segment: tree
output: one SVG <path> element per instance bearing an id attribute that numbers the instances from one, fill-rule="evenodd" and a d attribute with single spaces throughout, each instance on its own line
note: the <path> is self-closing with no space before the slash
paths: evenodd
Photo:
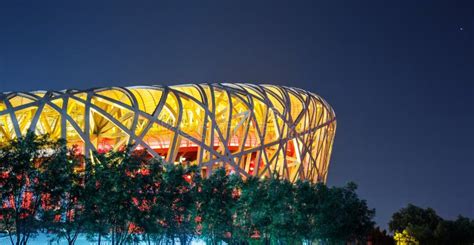
<path id="1" fill-rule="evenodd" d="M 321 195 L 324 195 L 323 191 L 328 191 L 327 188 L 318 192 L 315 185 L 308 181 L 297 181 L 295 185 L 295 206 L 296 210 L 294 216 L 295 226 L 297 233 L 296 237 L 297 237 L 304 241 L 308 244 L 313 244 L 311 243 L 321 236 L 317 232 L 321 229 L 317 225 L 317 216 L 322 200 Z"/>
<path id="2" fill-rule="evenodd" d="M 47 228 L 49 232 L 56 234 L 58 240 L 64 238 L 69 245 L 74 244 L 79 234 L 83 231 L 84 219 L 84 205 L 83 201 L 84 193 L 84 187 L 82 179 L 82 165 L 84 162 L 82 155 L 76 154 L 78 148 L 74 147 L 68 151 L 65 140 L 59 140 L 60 147 L 56 157 L 47 165 L 43 174 L 43 184 L 45 188 L 44 196 L 48 197 L 43 200 L 43 207 L 41 217 L 43 227 Z"/>
<path id="3" fill-rule="evenodd" d="M 395 240 L 394 239 L 391 235 L 387 234 L 387 231 L 385 230 L 382 231 L 379 227 L 376 227 L 376 228 L 371 231 L 370 230 L 368 241 L 369 241 L 373 244 L 380 245 L 393 245 L 395 244 Z"/>
<path id="4" fill-rule="evenodd" d="M 165 235 L 165 230 L 164 223 L 166 207 L 163 205 L 164 201 L 160 191 L 161 186 L 163 182 L 163 166 L 162 159 L 150 158 L 140 171 L 141 173 L 140 178 L 136 179 L 138 187 L 138 190 L 133 200 L 137 206 L 136 213 L 133 214 L 132 221 L 139 227 L 139 231 L 143 233 L 143 239 L 150 245 L 153 240 L 157 245 L 162 241 Z"/>
<path id="5" fill-rule="evenodd" d="M 269 212 L 271 203 L 267 202 L 267 188 L 268 186 L 266 181 L 260 181 L 258 178 L 250 177 L 242 182 L 240 196 L 235 207 L 234 215 L 235 214 L 234 225 L 236 229 L 235 232 L 236 238 L 242 242 L 247 241 L 252 241 L 252 239 L 261 238 L 268 241 L 268 231 L 271 221 L 270 212 Z"/>
<path id="6" fill-rule="evenodd" d="M 134 222 L 141 212 L 141 207 L 137 201 L 141 198 L 143 189 L 142 180 L 145 175 L 142 169 L 148 165 L 147 155 L 131 153 L 129 146 L 126 149 L 118 151 L 111 151 L 107 153 L 94 153 L 93 159 L 88 163 L 86 168 L 85 185 L 86 193 L 84 202 L 85 204 L 85 213 L 87 217 L 88 231 L 92 234 L 98 234 L 100 244 L 102 236 L 110 235 L 111 244 L 121 244 L 137 239 L 138 228 Z"/>
<path id="7" fill-rule="evenodd" d="M 185 168 L 181 165 L 169 164 L 165 166 L 165 170 L 163 174 L 163 181 L 160 185 L 160 191 L 163 202 L 162 204 L 164 213 L 164 218 L 163 222 L 165 227 L 165 232 L 167 239 L 171 240 L 173 244 L 177 238 L 182 245 L 189 244 L 194 234 L 194 227 L 192 217 L 195 202 L 193 192 L 193 180 L 199 178 L 197 169 L 193 167 Z"/>
<path id="8" fill-rule="evenodd" d="M 267 194 L 267 198 L 265 201 L 269 203 L 269 208 L 268 213 L 271 221 L 269 225 L 268 234 L 270 241 L 280 244 L 293 244 L 298 241 L 295 218 L 296 209 L 295 196 L 295 189 L 293 184 L 287 180 L 279 178 L 277 175 L 276 177 L 266 181 L 268 183 Z"/>
<path id="9" fill-rule="evenodd" d="M 4 230 L 8 232 L 9 237 L 12 244 L 26 244 L 30 237 L 34 236 L 40 227 L 40 222 L 37 216 L 42 204 L 45 188 L 49 188 L 45 180 L 44 172 L 50 162 L 62 155 L 63 151 L 62 145 L 57 142 L 49 140 L 48 135 L 40 136 L 36 136 L 33 132 L 28 132 L 24 137 L 20 137 L 9 141 L 0 147 L 0 190 L 2 205 L 0 212 L 0 223 Z"/>
<path id="10" fill-rule="evenodd" d="M 94 153 L 93 157 L 98 158 L 94 161 L 91 159 L 87 159 L 84 176 L 85 190 L 84 201 L 84 214 L 86 218 L 85 226 L 85 230 L 89 238 L 94 238 L 97 234 L 98 240 L 98 244 L 101 244 L 102 238 L 103 237 L 108 235 L 109 230 L 111 230 L 109 217 L 107 213 L 111 212 L 107 209 L 111 206 L 109 195 L 117 195 L 118 190 L 113 189 L 114 182 L 112 178 L 116 173 L 114 166 L 115 164 L 111 155 Z"/>
<path id="11" fill-rule="evenodd" d="M 130 146 L 122 150 L 103 153 L 93 153 L 89 160 L 75 154 L 76 149 L 68 149 L 64 140 L 52 141 L 46 136 L 36 136 L 29 132 L 25 137 L 13 140 L 0 147 L 0 186 L 2 205 L 0 212 L 0 227 L 8 232 L 12 244 L 23 245 L 40 230 L 55 234 L 57 240 L 66 239 L 69 244 L 74 244 L 80 233 L 85 233 L 90 237 L 98 237 L 98 244 L 105 236 L 113 245 L 134 242 L 141 240 L 172 243 L 189 244 L 193 236 L 200 235 L 210 244 L 225 242 L 231 244 L 295 244 L 304 240 L 309 243 L 316 241 L 338 243 L 349 241 L 363 241 L 369 233 L 374 234 L 372 219 L 375 213 L 356 194 L 357 185 L 350 183 L 342 188 L 334 187 L 330 188 L 321 183 L 316 184 L 300 181 L 295 185 L 277 176 L 267 179 L 249 177 L 244 181 L 237 175 L 227 175 L 225 169 L 218 169 L 207 179 L 202 179 L 196 166 L 186 168 L 181 165 L 169 164 L 164 167 L 161 161 L 139 151 L 132 152 Z M 440 241 L 458 241 L 460 245 L 472 240 L 473 222 L 461 216 L 457 221 L 436 222 L 434 236 Z M 403 218 L 394 220 L 392 226 L 403 229 L 408 234 L 420 234 L 428 220 L 437 220 L 434 211 L 422 212 L 410 210 L 398 215 Z"/>
<path id="12" fill-rule="evenodd" d="M 230 243 L 233 230 L 233 218 L 232 211 L 234 208 L 235 202 L 234 195 L 235 183 L 232 176 L 227 175 L 225 169 L 221 168 L 216 171 L 208 178 L 203 180 L 199 189 L 196 193 L 196 217 L 201 220 L 199 221 L 201 235 L 209 244 L 218 244 L 218 242 L 224 241 Z"/>
<path id="13" fill-rule="evenodd" d="M 463 245 L 474 244 L 474 221 L 462 216 L 458 216 L 456 220 L 452 221 L 448 220 L 442 220 L 438 225 L 434 233 L 436 239 L 439 244 L 444 244 Z"/>
<path id="14" fill-rule="evenodd" d="M 324 184 L 317 184 L 316 187 L 322 201 L 317 213 L 315 231 L 318 235 L 320 239 L 332 242 L 359 241 L 364 241 L 369 233 L 374 228 L 374 223 L 372 220 L 375 215 L 375 210 L 368 208 L 366 201 L 359 199 L 356 193 L 357 185 L 351 182 L 342 188 L 334 187 L 328 189 Z"/>
<path id="15" fill-rule="evenodd" d="M 412 236 L 422 245 L 427 244 L 448 244 L 461 245 L 474 243 L 474 220 L 460 216 L 454 221 L 443 219 L 436 214 L 435 210 L 428 208 L 424 209 L 408 203 L 407 207 L 401 209 L 395 213 L 393 215 L 389 225 L 390 230 L 400 235 L 403 231 Z"/>
<path id="16" fill-rule="evenodd" d="M 419 245 L 419 241 L 407 230 L 403 230 L 402 232 L 395 232 L 394 239 L 397 243 L 397 245 Z"/>
<path id="17" fill-rule="evenodd" d="M 366 200 L 363 200 L 359 198 L 356 192 L 358 186 L 353 182 L 349 182 L 345 187 L 341 188 L 336 188 L 341 190 L 343 199 L 342 200 L 344 204 L 344 214 L 346 214 L 346 224 L 342 227 L 344 227 L 346 232 L 344 237 L 350 241 L 352 240 L 365 241 L 369 232 L 374 229 L 374 224 L 373 219 L 375 216 L 375 209 L 370 209 L 367 204 Z"/>
<path id="18" fill-rule="evenodd" d="M 421 244 L 436 244 L 436 239 L 434 233 L 439 224 L 442 220 L 436 213 L 433 209 L 429 208 L 424 209 L 411 204 L 408 204 L 407 208 L 403 208 L 397 212 L 393 214 L 391 221 L 389 223 L 389 229 L 393 232 L 397 232 L 401 233 L 405 230 L 407 230 L 409 234 L 413 235 Z"/>

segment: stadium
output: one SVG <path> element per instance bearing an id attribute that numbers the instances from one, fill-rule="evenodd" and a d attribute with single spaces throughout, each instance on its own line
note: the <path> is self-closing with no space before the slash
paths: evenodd
<path id="1" fill-rule="evenodd" d="M 168 163 L 191 165 L 198 165 L 203 176 L 209 176 L 215 168 L 224 167 L 230 172 L 242 175 L 245 178 L 250 176 L 267 177 L 278 175 L 292 181 L 299 179 L 325 183 L 336 129 L 336 118 L 333 110 L 324 99 L 310 92 L 295 88 L 270 85 L 264 85 L 229 83 L 215 83 L 213 84 L 191 84 L 171 86 L 142 86 L 97 88 L 85 90 L 44 91 L 24 92 L 5 92 L 0 94 L 0 143 L 24 135 L 29 131 L 33 131 L 37 134 L 48 134 L 53 138 L 65 138 L 69 146 L 76 145 L 82 154 L 90 156 L 93 151 L 102 152 L 121 149 L 130 144 L 137 150 L 144 150 L 153 156 L 160 156 Z"/>

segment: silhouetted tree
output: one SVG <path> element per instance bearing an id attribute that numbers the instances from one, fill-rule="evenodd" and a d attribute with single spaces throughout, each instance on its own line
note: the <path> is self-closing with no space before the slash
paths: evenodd
<path id="1" fill-rule="evenodd" d="M 357 185 L 351 181 L 344 188 L 333 187 L 328 189 L 324 184 L 316 184 L 317 192 L 322 200 L 321 205 L 318 209 L 315 228 L 320 240 L 333 242 L 358 241 L 364 241 L 369 233 L 373 228 L 374 224 L 372 220 L 375 215 L 375 210 L 368 208 L 366 201 L 359 199 L 356 193 Z"/>
<path id="2" fill-rule="evenodd" d="M 424 209 L 411 204 L 408 204 L 407 208 L 403 208 L 397 212 L 393 214 L 391 221 L 389 223 L 389 229 L 393 232 L 397 232 L 402 233 L 405 229 L 410 234 L 414 236 L 421 244 L 436 244 L 436 239 L 434 235 L 434 232 L 442 220 L 436 213 L 433 209 L 429 208 Z"/>
<path id="3" fill-rule="evenodd" d="M 468 245 L 473 244 L 474 242 L 474 220 L 469 220 L 471 219 L 461 216 L 459 216 L 456 220 L 452 221 L 446 220 L 442 220 L 438 225 L 434 233 L 436 239 L 438 244 Z"/>
<path id="4" fill-rule="evenodd" d="M 379 245 L 393 245 L 396 243 L 395 242 L 392 236 L 388 235 L 386 230 L 381 231 L 379 227 L 376 227 L 376 228 L 370 231 L 368 235 L 368 240 L 372 243 L 370 244 Z"/>

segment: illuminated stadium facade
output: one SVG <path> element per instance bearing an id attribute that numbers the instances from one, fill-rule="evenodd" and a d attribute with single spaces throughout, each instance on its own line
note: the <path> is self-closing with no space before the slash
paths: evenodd
<path id="1" fill-rule="evenodd" d="M 218 83 L 214 84 L 195 84 L 171 86 L 149 86 L 101 88 L 86 90 L 45 91 L 27 92 L 9 92 L 0 94 L 0 143 L 25 134 L 29 130 L 41 134 L 49 134 L 53 138 L 65 138 L 70 146 L 77 145 L 86 156 L 93 151 L 103 152 L 113 149 L 120 149 L 130 143 L 136 149 L 143 149 L 155 156 L 162 156 L 166 162 L 170 162 L 200 166 L 203 175 L 209 175 L 213 169 L 224 166 L 229 172 L 238 173 L 245 177 L 252 176 L 263 177 L 278 174 L 292 181 L 299 179 L 306 179 L 314 182 L 326 180 L 331 151 L 336 129 L 336 119 L 332 108 L 320 97 L 314 94 L 300 89 L 268 85 Z"/>

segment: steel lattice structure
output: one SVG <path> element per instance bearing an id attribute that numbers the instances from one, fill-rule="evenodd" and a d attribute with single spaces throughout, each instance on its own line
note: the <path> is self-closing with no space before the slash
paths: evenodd
<path id="1" fill-rule="evenodd" d="M 0 94 L 0 142 L 23 135 L 29 130 L 41 134 L 49 134 L 54 138 L 65 138 L 69 145 L 78 145 L 84 154 L 88 155 L 93 151 L 116 150 L 128 144 L 133 144 L 136 149 L 144 149 L 152 155 L 161 156 L 168 162 L 191 164 L 199 164 L 204 175 L 209 175 L 213 169 L 223 166 L 230 172 L 238 173 L 245 177 L 252 176 L 272 176 L 276 173 L 292 181 L 299 179 L 307 179 L 314 182 L 326 180 L 331 150 L 336 128 L 336 121 L 334 111 L 321 97 L 301 89 L 268 85 L 217 83 L 215 84 L 197 84 L 170 86 L 148 86 L 100 88 L 85 90 L 43 91 L 27 92 L 9 92 Z"/>

